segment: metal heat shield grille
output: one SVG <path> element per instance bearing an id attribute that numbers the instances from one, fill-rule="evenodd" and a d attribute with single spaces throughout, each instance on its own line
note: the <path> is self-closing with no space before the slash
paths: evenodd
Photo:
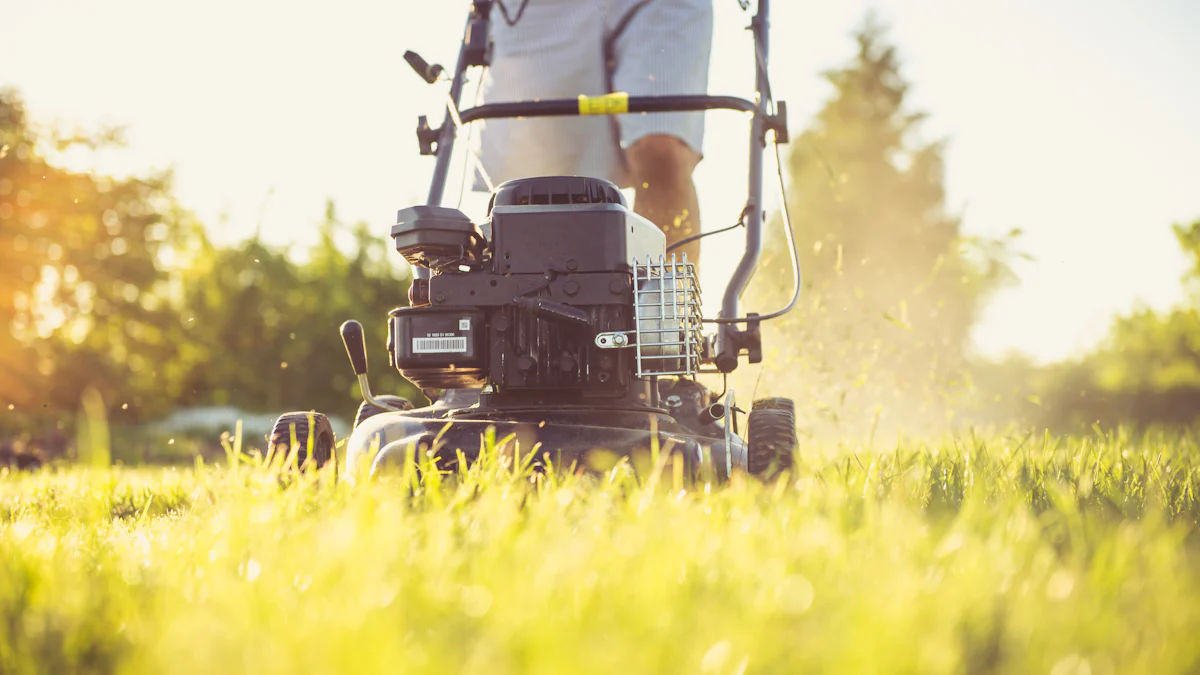
<path id="1" fill-rule="evenodd" d="M 698 370 L 703 337 L 700 292 L 694 263 L 688 261 L 685 254 L 679 260 L 672 254 L 669 260 L 661 255 L 658 261 L 648 260 L 644 263 L 635 259 L 633 267 L 637 375 L 641 377 L 665 375 L 694 376 Z"/>

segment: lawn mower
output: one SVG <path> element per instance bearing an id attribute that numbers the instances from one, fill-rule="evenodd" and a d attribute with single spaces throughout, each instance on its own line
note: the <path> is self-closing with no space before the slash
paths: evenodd
<path id="1" fill-rule="evenodd" d="M 415 457 L 433 457 L 446 468 L 478 458 L 484 437 L 515 440 L 521 454 L 541 465 L 603 470 L 616 458 L 657 451 L 681 455 L 689 475 L 725 479 L 738 469 L 758 476 L 790 465 L 797 444 L 794 403 L 781 397 L 753 401 L 748 412 L 740 407 L 726 379 L 744 355 L 750 363 L 762 362 L 760 322 L 789 312 L 800 292 L 798 257 L 784 201 L 785 234 L 791 247 L 795 287 L 791 303 L 772 314 L 741 314 L 740 298 L 758 262 L 761 251 L 763 156 L 769 133 L 777 146 L 787 140 L 786 105 L 771 99 L 767 72 L 769 0 L 759 0 L 750 24 L 756 51 L 756 100 L 711 95 L 630 96 L 620 93 L 574 99 L 492 103 L 458 110 L 466 71 L 488 65 L 490 0 L 474 0 L 453 77 L 409 51 L 405 59 L 429 84 L 451 80 L 446 115 L 440 128 L 420 117 L 417 133 L 421 153 L 436 158 L 427 204 L 401 209 L 389 235 L 414 272 L 407 306 L 392 309 L 387 319 L 387 362 L 426 394 L 432 405 L 415 409 L 411 401 L 370 391 L 362 325 L 351 319 L 340 331 L 363 397 L 345 452 L 345 471 L 354 472 L 368 462 L 371 475 Z M 724 293 L 719 316 L 703 318 L 695 263 L 671 250 L 708 232 L 667 247 L 662 229 L 632 211 L 615 184 L 586 176 L 539 176 L 507 181 L 492 191 L 486 222 L 474 223 L 459 210 L 441 205 L 456 134 L 461 127 L 483 119 L 591 114 L 619 115 L 720 109 L 746 112 L 750 118 L 749 196 L 737 225 L 745 228 L 745 249 Z M 334 433 L 325 415 L 299 411 L 281 416 L 268 439 L 271 447 L 298 448 L 301 462 L 336 462 Z M 716 394 L 695 380 L 707 372 L 724 377 L 724 391 Z"/>

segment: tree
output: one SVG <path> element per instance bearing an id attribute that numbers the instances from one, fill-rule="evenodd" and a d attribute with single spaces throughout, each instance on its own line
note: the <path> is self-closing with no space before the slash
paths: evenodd
<path id="1" fill-rule="evenodd" d="M 796 138 L 789 162 L 791 181 L 788 199 L 805 275 L 804 293 L 799 310 L 763 328 L 769 358 L 779 361 L 788 379 L 765 377 L 761 386 L 794 396 L 839 421 L 879 422 L 878 417 L 903 415 L 907 423 L 944 418 L 946 393 L 962 385 L 968 336 L 985 296 L 1007 277 L 1000 243 L 969 240 L 962 235 L 959 219 L 946 212 L 943 182 L 943 142 L 921 143 L 916 135 L 923 115 L 906 110 L 907 89 L 894 48 L 884 43 L 882 29 L 871 19 L 855 35 L 859 50 L 850 63 L 825 75 L 835 92 L 806 130 Z M 787 251 L 782 247 L 767 247 L 755 305 L 772 309 L 790 294 Z"/>
<path id="2" fill-rule="evenodd" d="M 1145 426 L 1152 424 L 1188 425 L 1200 417 L 1200 219 L 1188 225 L 1172 226 L 1177 239 L 1192 265 L 1182 278 L 1188 297 L 1182 305 L 1166 312 L 1142 308 L 1114 320 L 1107 337 L 1096 350 L 1079 360 L 1047 368 L 1042 383 L 1044 405 L 1038 420 L 1048 426 L 1069 428 L 1097 423 Z"/>
<path id="3" fill-rule="evenodd" d="M 304 264 L 293 263 L 286 249 L 268 246 L 255 237 L 227 249 L 214 246 L 200 231 L 193 232 L 187 262 L 175 274 L 184 292 L 180 307 L 196 357 L 183 360 L 171 397 L 185 403 L 228 404 L 255 411 L 315 410 L 349 416 L 353 411 L 358 389 L 337 330 L 345 319 L 359 319 L 367 330 L 368 350 L 375 355 L 372 383 L 382 392 L 419 395 L 394 369 L 383 368 L 387 311 L 406 303 L 408 279 L 399 274 L 385 237 L 372 233 L 363 222 L 351 228 L 338 220 L 331 202 L 319 227 L 319 242 L 309 250 Z M 354 241 L 348 254 L 335 242 L 344 233 Z"/>
<path id="4" fill-rule="evenodd" d="M 303 262 L 294 261 L 287 250 L 252 239 L 224 247 L 212 244 L 200 223 L 174 201 L 168 175 L 119 180 L 61 169 L 45 157 L 78 142 L 101 148 L 120 140 L 110 133 L 64 139 L 36 134 L 29 125 L 21 100 L 13 90 L 0 91 L 0 431 L 11 433 L 54 427 L 66 431 L 75 420 L 83 392 L 92 387 L 100 393 L 117 425 L 155 418 L 183 404 L 231 404 L 256 413 L 313 408 L 349 417 L 357 401 L 356 385 L 336 329 L 342 321 L 354 317 L 364 322 L 376 361 L 372 379 L 381 392 L 418 395 L 395 371 L 380 367 L 388 310 L 405 303 L 408 281 L 386 236 L 360 224 L 350 227 L 338 220 L 331 203 L 319 228 L 321 237 Z"/>
<path id="5" fill-rule="evenodd" d="M 169 175 L 117 180 L 59 169 L 45 159 L 46 151 L 83 143 L 98 148 L 117 142 L 116 133 L 66 138 L 40 136 L 31 129 L 17 92 L 3 89 L 0 93 L 0 400 L 5 407 L 14 406 L 2 425 L 28 424 L 36 418 L 74 415 L 83 390 L 93 385 L 111 402 L 139 398 L 135 392 L 152 390 L 155 377 L 153 364 L 168 359 L 175 349 L 170 334 L 175 318 L 164 297 L 166 276 L 156 261 L 160 249 L 174 239 L 185 216 L 170 197 Z"/>

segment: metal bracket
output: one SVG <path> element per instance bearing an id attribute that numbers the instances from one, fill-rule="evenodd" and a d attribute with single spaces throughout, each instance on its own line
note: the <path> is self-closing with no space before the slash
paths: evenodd
<path id="1" fill-rule="evenodd" d="M 775 132 L 776 143 L 785 144 L 789 142 L 790 138 L 787 119 L 787 105 L 785 101 L 776 101 L 776 114 L 766 116 L 764 128 L 764 131 L 770 130 Z"/>
<path id="2" fill-rule="evenodd" d="M 594 343 L 598 347 L 604 349 L 616 349 L 625 348 L 633 346 L 628 336 L 633 332 L 604 332 L 596 335 Z"/>
<path id="3" fill-rule="evenodd" d="M 747 316 L 751 321 L 748 321 L 746 330 L 741 332 L 738 339 L 739 345 L 739 350 L 744 349 L 748 359 L 748 363 L 755 364 L 760 363 L 763 358 L 760 322 L 753 319 L 759 315 L 756 313 L 748 313 Z"/>
<path id="4" fill-rule="evenodd" d="M 719 372 L 729 373 L 737 367 L 739 357 L 745 354 L 748 358 L 748 362 L 752 364 L 761 363 L 763 356 L 760 323 L 757 319 L 758 313 L 747 313 L 746 329 L 742 330 L 733 325 L 726 325 L 722 326 L 727 341 L 721 345 L 721 349 L 716 358 L 716 364 Z"/>
<path id="5" fill-rule="evenodd" d="M 438 150 L 436 146 L 441 135 L 442 127 L 432 128 L 429 126 L 427 117 L 423 115 L 418 118 L 418 126 L 416 131 L 420 150 L 420 155 L 425 156 L 432 156 L 437 154 Z"/>

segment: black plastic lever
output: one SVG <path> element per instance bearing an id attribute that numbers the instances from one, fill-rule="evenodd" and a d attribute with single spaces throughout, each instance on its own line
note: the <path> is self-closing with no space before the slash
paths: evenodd
<path id="1" fill-rule="evenodd" d="M 440 65 L 436 64 L 430 64 L 414 51 L 405 51 L 404 58 L 420 77 L 430 84 L 435 83 L 440 75 L 444 72 L 444 68 Z"/>
<path id="2" fill-rule="evenodd" d="M 429 126 L 427 117 L 423 115 L 418 117 L 417 135 L 420 153 L 423 156 L 436 155 L 441 135 L 441 127 L 433 128 Z"/>
<path id="3" fill-rule="evenodd" d="M 753 364 L 762 362 L 762 343 L 760 323 L 756 318 L 757 313 L 747 313 L 746 329 L 742 330 L 731 324 L 722 325 L 722 331 L 726 337 L 715 360 L 717 368 L 724 373 L 732 372 L 738 366 L 738 357 L 743 354 L 747 355 L 749 363 Z"/>
<path id="4" fill-rule="evenodd" d="M 354 371 L 356 375 L 365 375 L 367 371 L 367 355 L 364 342 L 363 326 L 357 320 L 348 320 L 340 326 L 340 333 Z"/>
<path id="5" fill-rule="evenodd" d="M 515 301 L 516 305 L 538 317 L 552 320 L 556 320 L 584 328 L 590 328 L 594 325 L 591 316 L 586 312 L 578 308 L 542 298 L 518 297 Z"/>

